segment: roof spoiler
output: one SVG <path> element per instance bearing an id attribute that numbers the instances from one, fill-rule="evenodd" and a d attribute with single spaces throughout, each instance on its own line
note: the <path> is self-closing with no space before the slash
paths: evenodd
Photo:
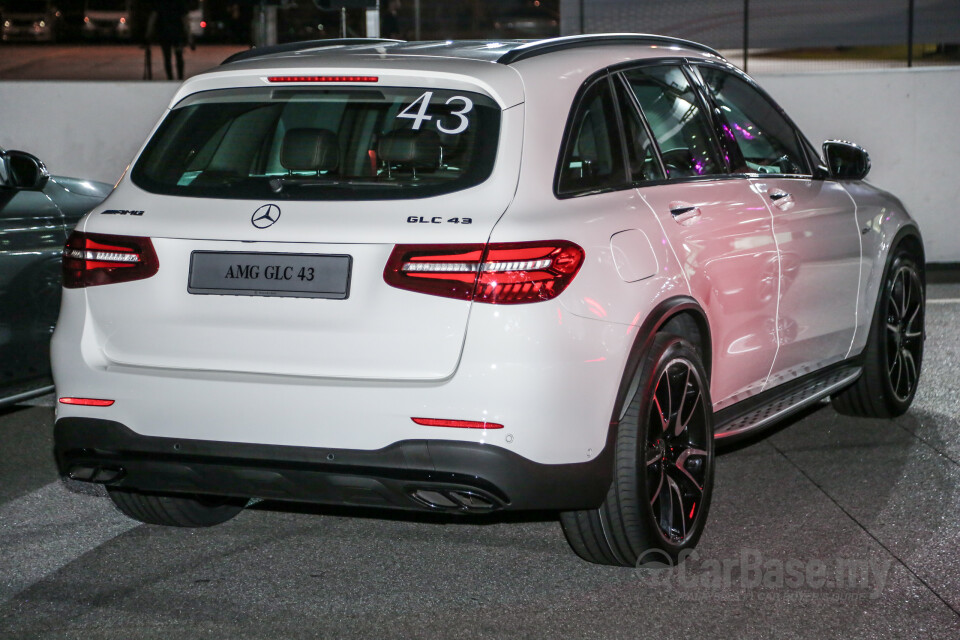
<path id="1" fill-rule="evenodd" d="M 253 48 L 233 54 L 220 63 L 223 65 L 243 60 L 276 54 L 286 53 L 319 48 L 353 45 L 376 44 L 393 44 L 405 42 L 401 40 L 370 38 L 342 38 L 340 39 L 324 39 L 296 42 Z"/>

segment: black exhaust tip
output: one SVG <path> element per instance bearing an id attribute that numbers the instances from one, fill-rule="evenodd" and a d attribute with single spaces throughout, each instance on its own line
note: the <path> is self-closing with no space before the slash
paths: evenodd
<path id="1" fill-rule="evenodd" d="M 80 481 L 107 484 L 121 479 L 126 473 L 122 467 L 110 467 L 79 465 L 75 465 L 70 468 L 68 475 L 71 479 Z"/>
<path id="2" fill-rule="evenodd" d="M 494 497 L 475 490 L 459 489 L 424 488 L 414 490 L 409 494 L 415 501 L 432 509 L 445 511 L 474 512 L 486 512 L 498 509 L 503 507 L 502 503 Z"/>

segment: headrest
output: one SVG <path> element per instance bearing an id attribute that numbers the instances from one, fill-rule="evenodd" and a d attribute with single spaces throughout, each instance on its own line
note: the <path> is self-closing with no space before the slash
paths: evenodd
<path id="1" fill-rule="evenodd" d="M 404 129 L 391 131 L 380 138 L 378 145 L 378 156 L 389 164 L 398 164 L 413 168 L 434 168 L 439 166 L 441 145 L 439 135 L 431 130 L 416 130 Z"/>
<path id="2" fill-rule="evenodd" d="M 286 131 L 283 140 L 280 157 L 280 161 L 283 167 L 291 171 L 331 171 L 337 168 L 339 160 L 339 147 L 336 134 L 330 130 L 315 128 L 295 128 Z"/>

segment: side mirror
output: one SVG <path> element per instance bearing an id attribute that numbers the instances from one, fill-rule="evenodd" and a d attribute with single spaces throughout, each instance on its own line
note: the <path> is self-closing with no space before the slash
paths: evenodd
<path id="1" fill-rule="evenodd" d="M 42 190 L 49 178 L 49 174 L 45 166 L 36 156 L 22 151 L 6 151 L 0 157 L 0 185 L 17 190 Z"/>
<path id="2" fill-rule="evenodd" d="M 837 140 L 831 140 L 823 143 L 823 152 L 832 178 L 844 180 L 861 180 L 868 174 L 871 167 L 869 156 L 863 148 L 853 143 Z"/>

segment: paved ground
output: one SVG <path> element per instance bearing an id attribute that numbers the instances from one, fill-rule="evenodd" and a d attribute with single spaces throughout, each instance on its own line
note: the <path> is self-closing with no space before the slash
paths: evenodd
<path id="1" fill-rule="evenodd" d="M 6 45 L 0 45 L 0 80 L 142 80 L 144 72 L 144 49 L 133 45 Z M 247 48 L 239 45 L 201 45 L 194 52 L 188 49 L 184 51 L 185 73 L 188 77 L 218 65 L 231 54 Z M 152 47 L 152 68 L 154 81 L 165 79 L 163 62 L 159 47 Z"/>
<path id="2" fill-rule="evenodd" d="M 920 392 L 912 410 L 896 421 L 849 420 L 824 405 L 750 445 L 726 452 L 718 459 L 714 504 L 700 549 L 679 568 L 657 571 L 599 567 L 582 562 L 568 549 L 556 520 L 548 514 L 492 521 L 449 521 L 376 512 L 287 507 L 262 502 L 225 525 L 205 530 L 178 530 L 137 524 L 116 512 L 107 499 L 87 485 L 67 486 L 57 479 L 51 457 L 52 398 L 0 413 L 0 638 L 354 638 L 420 637 L 681 638 L 960 638 L 960 525 L 956 513 L 960 500 L 960 368 L 960 285 L 931 285 L 928 318 L 929 339 Z"/>

